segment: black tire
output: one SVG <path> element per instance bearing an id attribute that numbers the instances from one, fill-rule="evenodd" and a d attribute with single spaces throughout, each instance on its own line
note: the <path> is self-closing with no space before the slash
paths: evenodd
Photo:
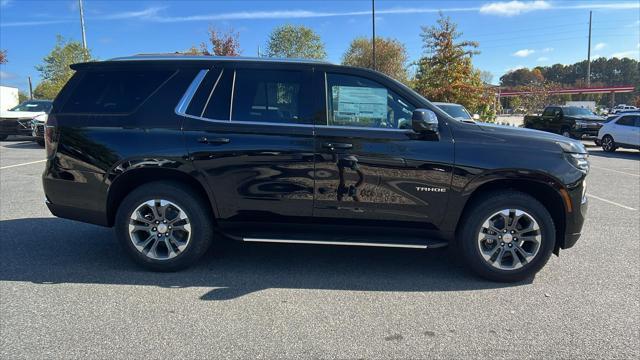
<path id="1" fill-rule="evenodd" d="M 199 196 L 184 185 L 179 183 L 161 181 L 145 184 L 137 188 L 127 195 L 121 203 L 118 209 L 115 220 L 115 229 L 116 237 L 120 244 L 135 262 L 149 269 L 156 271 L 177 271 L 188 267 L 196 263 L 209 247 L 213 237 L 213 217 L 209 205 Z M 130 216 L 138 206 L 147 201 L 155 199 L 162 199 L 167 200 L 177 205 L 186 213 L 191 227 L 190 232 L 191 236 L 186 248 L 173 258 L 161 260 L 153 259 L 142 253 L 134 246 L 129 233 Z"/>
<path id="2" fill-rule="evenodd" d="M 0 141 L 3 141 L 7 139 L 8 137 L 8 135 L 0 135 Z"/>
<path id="3" fill-rule="evenodd" d="M 561 135 L 568 138 L 573 138 L 573 137 L 570 132 L 570 129 L 568 128 L 562 128 L 560 132 L 560 136 Z"/>
<path id="4" fill-rule="evenodd" d="M 615 152 L 617 148 L 616 144 L 612 136 L 609 135 L 605 135 L 601 141 L 602 145 L 601 145 L 603 150 L 607 152 Z"/>
<path id="5" fill-rule="evenodd" d="M 45 143 L 44 139 L 37 139 L 36 142 L 39 146 L 44 147 L 45 147 Z"/>
<path id="6" fill-rule="evenodd" d="M 500 282 L 512 282 L 521 281 L 533 277 L 546 264 L 552 253 L 555 246 L 556 238 L 555 226 L 552 218 L 547 209 L 533 197 L 517 191 L 491 192 L 475 200 L 465 212 L 465 217 L 460 221 L 464 222 L 459 230 L 457 242 L 466 264 L 474 273 L 488 280 Z M 493 214 L 503 209 L 515 209 L 523 210 L 532 216 L 540 227 L 541 238 L 538 252 L 529 263 L 516 270 L 503 270 L 494 267 L 482 257 L 478 244 L 478 235 L 485 220 Z"/>

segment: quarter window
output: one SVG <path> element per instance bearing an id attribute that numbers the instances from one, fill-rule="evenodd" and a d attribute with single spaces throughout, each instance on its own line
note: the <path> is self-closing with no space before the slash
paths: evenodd
<path id="1" fill-rule="evenodd" d="M 231 119 L 237 121 L 244 121 L 301 124 L 311 124 L 312 120 L 311 116 L 313 105 L 311 73 L 300 71 L 285 71 L 242 69 L 236 69 Z"/>
<path id="2" fill-rule="evenodd" d="M 329 112 L 328 124 L 335 126 L 348 126 L 393 129 L 411 129 L 411 117 L 415 107 L 406 100 L 387 88 L 378 83 L 371 80 L 355 76 L 339 74 L 327 74 L 327 95 Z"/>
<path id="3" fill-rule="evenodd" d="M 85 74 L 75 88 L 72 95 L 64 105 L 62 112 L 75 113 L 87 113 L 108 114 L 129 113 L 133 111 L 155 91 L 172 75 L 173 71 L 90 71 Z"/>

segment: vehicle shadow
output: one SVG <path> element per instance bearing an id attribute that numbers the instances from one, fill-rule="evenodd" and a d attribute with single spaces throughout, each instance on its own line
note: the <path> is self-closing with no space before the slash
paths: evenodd
<path id="1" fill-rule="evenodd" d="M 9 141 L 6 141 L 6 140 L 1 143 L 1 147 L 9 148 L 30 149 L 43 149 L 44 151 L 44 147 L 41 146 L 34 141 L 16 140 L 21 142 L 17 142 L 7 143 Z"/>
<path id="2" fill-rule="evenodd" d="M 640 160 L 640 151 L 629 149 L 619 149 L 614 152 L 596 151 L 590 151 L 589 156 L 608 158 L 624 159 L 631 160 Z"/>
<path id="3" fill-rule="evenodd" d="M 147 285 L 171 288 L 196 287 L 208 287 L 213 289 L 201 296 L 201 300 L 228 300 L 269 288 L 342 290 L 359 291 L 401 291 L 406 292 L 459 291 L 525 285 L 532 280 L 514 284 L 495 283 L 482 280 L 468 273 L 443 248 L 426 251 L 400 249 L 331 247 L 298 245 L 248 244 L 225 241 L 217 245 L 194 267 L 177 273 L 153 273 L 140 268 L 130 261 L 116 242 L 111 229 L 55 218 L 29 218 L 1 221 L 0 254 L 0 281 L 26 281 L 39 284 L 76 283 L 138 285 Z"/>

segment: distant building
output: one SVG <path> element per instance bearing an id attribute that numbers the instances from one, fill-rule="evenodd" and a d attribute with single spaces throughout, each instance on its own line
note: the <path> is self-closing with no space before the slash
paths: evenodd
<path id="1" fill-rule="evenodd" d="M 0 111 L 7 110 L 16 106 L 19 104 L 19 92 L 18 88 L 4 86 L 0 86 Z"/>

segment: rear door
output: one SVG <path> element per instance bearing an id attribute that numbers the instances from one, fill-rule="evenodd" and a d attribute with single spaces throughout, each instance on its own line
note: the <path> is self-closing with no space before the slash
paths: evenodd
<path id="1" fill-rule="evenodd" d="M 325 81 L 326 87 L 323 95 L 326 99 L 327 117 L 317 123 L 315 148 L 316 156 L 315 206 L 314 217 L 321 223 L 360 225 L 367 229 L 402 228 L 413 225 L 423 230 L 437 228 L 446 208 L 452 171 L 453 155 L 453 144 L 447 128 L 441 130 L 441 137 L 423 138 L 411 130 L 411 115 L 417 104 L 402 94 L 402 89 L 383 84 L 371 75 L 334 72 L 327 72 Z"/>
<path id="2" fill-rule="evenodd" d="M 313 157 L 314 147 L 312 118 L 314 103 L 311 93 L 312 70 L 308 67 L 283 68 L 275 64 L 260 63 L 237 66 L 226 64 L 207 70 L 199 87 L 184 110 L 185 118 L 183 128 L 188 149 L 196 167 L 204 174 L 215 196 L 219 224 L 230 229 L 247 229 L 258 230 L 262 227 L 275 227 L 279 224 L 310 222 L 313 208 Z M 245 227 L 246 223 L 252 223 L 256 226 Z"/>
<path id="3" fill-rule="evenodd" d="M 634 140 L 633 134 L 635 129 L 635 120 L 633 115 L 625 115 L 616 120 L 612 133 L 614 140 L 619 143 L 626 144 L 632 144 Z"/>

